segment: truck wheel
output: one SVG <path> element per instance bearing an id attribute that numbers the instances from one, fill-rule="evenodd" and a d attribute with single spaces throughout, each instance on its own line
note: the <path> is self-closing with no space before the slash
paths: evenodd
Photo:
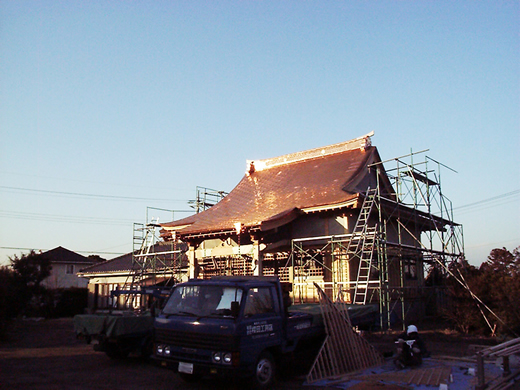
<path id="1" fill-rule="evenodd" d="M 153 353 L 153 341 L 151 338 L 147 338 L 141 347 L 140 354 L 141 359 L 146 361 L 150 359 L 150 358 Z"/>
<path id="2" fill-rule="evenodd" d="M 271 353 L 264 351 L 259 357 L 255 367 L 255 372 L 254 379 L 255 387 L 259 389 L 265 389 L 269 387 L 274 383 L 275 373 L 276 368 L 275 361 Z"/>
<path id="3" fill-rule="evenodd" d="M 107 343 L 105 351 L 106 355 L 112 359 L 122 359 L 126 358 L 129 354 L 129 352 L 122 349 L 118 344 L 114 343 Z"/>

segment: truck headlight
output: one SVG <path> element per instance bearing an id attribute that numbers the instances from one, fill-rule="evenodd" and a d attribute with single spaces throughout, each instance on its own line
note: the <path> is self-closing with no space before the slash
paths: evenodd
<path id="1" fill-rule="evenodd" d="M 233 356 L 231 352 L 213 352 L 212 355 L 212 361 L 213 363 L 230 365 L 233 361 Z"/>
<path id="2" fill-rule="evenodd" d="M 166 356 L 170 356 L 171 352 L 170 346 L 165 346 L 164 349 L 164 355 Z"/>
<path id="3" fill-rule="evenodd" d="M 156 351 L 157 355 L 163 355 L 164 351 L 164 346 L 162 344 L 158 344 L 156 347 Z"/>
<path id="4" fill-rule="evenodd" d="M 215 352 L 212 354 L 212 358 L 213 362 L 217 363 L 221 363 L 222 361 L 222 354 L 219 352 Z"/>
<path id="5" fill-rule="evenodd" d="M 232 354 L 228 352 L 222 355 L 222 359 L 224 364 L 231 364 L 232 362 Z"/>

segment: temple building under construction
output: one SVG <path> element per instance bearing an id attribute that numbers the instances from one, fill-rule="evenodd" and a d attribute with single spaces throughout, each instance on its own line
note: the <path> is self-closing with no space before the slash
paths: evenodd
<path id="1" fill-rule="evenodd" d="M 292 285 L 292 300 L 297 303 L 314 302 L 318 299 L 315 283 L 332 299 L 352 304 L 377 306 L 381 325 L 386 328 L 394 319 L 405 321 L 434 313 L 442 302 L 441 286 L 435 286 L 433 275 L 446 272 L 448 265 L 464 256 L 462 226 L 454 222 L 451 203 L 441 190 L 441 171 L 449 168 L 427 156 L 426 151 L 414 153 L 383 162 L 369 134 L 350 141 L 264 160 L 247 161 L 245 175 L 234 189 L 213 206 L 185 218 L 162 224 L 142 226 L 144 231 L 158 230 L 158 240 L 149 240 L 145 234 L 131 256 L 126 255 L 127 266 L 117 266 L 117 259 L 85 269 L 81 275 L 91 279 L 91 291 L 97 291 L 97 299 L 109 290 L 94 284 L 110 284 L 111 288 L 125 288 L 126 284 L 174 283 L 191 278 L 207 278 L 217 275 L 278 275 L 281 280 Z M 114 279 L 117 270 L 119 279 Z"/>

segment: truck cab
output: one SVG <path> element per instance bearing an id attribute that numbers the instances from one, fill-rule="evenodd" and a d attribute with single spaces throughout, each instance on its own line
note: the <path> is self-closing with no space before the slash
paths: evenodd
<path id="1" fill-rule="evenodd" d="M 156 317 L 154 325 L 154 358 L 177 371 L 186 380 L 191 381 L 208 374 L 240 376 L 249 377 L 257 388 L 267 387 L 273 382 L 277 366 L 283 361 L 283 357 L 288 355 L 295 350 L 302 340 L 308 340 L 323 334 L 323 328 L 313 323 L 313 317 L 307 313 L 287 312 L 287 295 L 277 277 L 216 277 L 209 280 L 194 279 L 175 286 L 161 313 Z"/>

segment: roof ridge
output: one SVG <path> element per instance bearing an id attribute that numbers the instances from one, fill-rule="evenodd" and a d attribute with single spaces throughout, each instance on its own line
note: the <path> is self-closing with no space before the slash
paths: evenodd
<path id="1" fill-rule="evenodd" d="M 358 149 L 365 150 L 371 146 L 371 138 L 374 134 L 373 131 L 365 135 L 348 141 L 347 141 L 326 146 L 284 155 L 277 157 L 260 160 L 247 160 L 247 174 L 251 174 L 256 171 L 260 171 L 278 166 L 330 155 L 343 152 L 345 151 Z"/>

